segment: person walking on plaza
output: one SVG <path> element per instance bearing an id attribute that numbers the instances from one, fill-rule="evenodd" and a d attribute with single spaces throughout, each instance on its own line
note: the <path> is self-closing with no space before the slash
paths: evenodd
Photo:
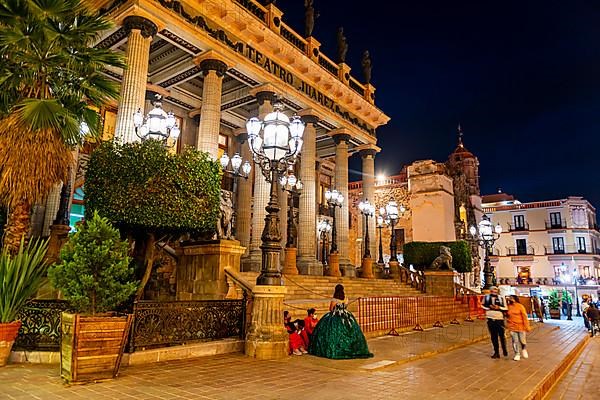
<path id="1" fill-rule="evenodd" d="M 343 285 L 339 284 L 335 287 L 334 295 L 329 307 L 329 311 L 320 319 L 315 328 L 309 346 L 309 354 L 334 359 L 343 359 L 366 358 L 373 357 L 373 355 L 369 350 L 365 337 L 360 327 L 352 313 L 347 310 L 347 300 L 345 296 Z"/>
<path id="2" fill-rule="evenodd" d="M 487 323 L 493 346 L 494 352 L 492 356 L 495 359 L 500 358 L 499 351 L 499 345 L 503 346 L 502 347 L 504 357 L 508 356 L 506 345 L 503 311 L 507 310 L 504 299 L 498 295 L 498 289 L 495 285 L 490 288 L 490 293 L 484 296 L 482 307 L 486 312 Z"/>
<path id="3" fill-rule="evenodd" d="M 542 305 L 538 296 L 533 296 L 532 298 L 533 308 L 537 318 L 538 318 L 538 322 L 542 323 L 544 322 L 543 318 Z"/>
<path id="4" fill-rule="evenodd" d="M 595 303 L 592 302 L 588 308 L 587 309 L 585 314 L 589 322 L 590 329 L 590 333 L 592 337 L 593 337 L 595 333 L 595 329 L 599 329 L 600 327 L 600 312 L 598 308 Z"/>
<path id="5" fill-rule="evenodd" d="M 526 310 L 524 306 L 520 304 L 518 296 L 512 295 L 507 298 L 508 307 L 507 314 L 507 326 L 512 338 L 512 345 L 515 353 L 514 360 L 519 361 L 522 357 L 527 360 L 528 357 L 528 353 L 526 349 L 526 333 L 531 330 Z"/>
<path id="6" fill-rule="evenodd" d="M 584 325 L 589 331 L 590 327 L 589 322 L 586 314 L 587 310 L 590 306 L 590 303 L 589 303 L 587 298 L 584 298 L 581 305 L 581 312 L 583 317 L 584 323 Z"/>

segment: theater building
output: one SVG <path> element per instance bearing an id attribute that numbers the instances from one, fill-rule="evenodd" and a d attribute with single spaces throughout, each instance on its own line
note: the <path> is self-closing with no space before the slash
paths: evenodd
<path id="1" fill-rule="evenodd" d="M 114 21 L 114 28 L 104 34 L 96 46 L 114 49 L 124 55 L 127 65 L 125 70 L 111 69 L 104 72 L 120 84 L 120 101 L 102 110 L 104 139 L 126 142 L 140 140 L 135 133 L 133 115 L 139 109 L 147 113 L 153 106 L 151 101 L 157 93 L 162 96 L 162 108 L 175 114 L 182 131 L 172 151 L 179 151 L 187 145 L 209 153 L 217 160 L 225 151 L 231 156 L 238 152 L 243 159 L 252 161 L 246 140 L 245 123 L 251 117 L 262 118 L 272 110 L 275 102 L 282 103 L 285 114 L 301 116 L 305 123 L 304 143 L 295 172 L 304 184 L 301 192 L 290 197 L 297 225 L 297 267 L 302 274 L 323 274 L 322 268 L 317 259 L 317 221 L 320 213 L 328 213 L 322 208 L 325 189 L 336 188 L 348 198 L 348 158 L 354 155 L 363 159 L 366 188 L 374 186 L 373 171 L 377 148 L 376 129 L 390 120 L 375 104 L 375 86 L 361 82 L 347 64 L 333 60 L 321 52 L 319 41 L 313 37 L 304 37 L 285 23 L 284 12 L 272 3 L 265 5 L 253 0 L 184 0 L 180 1 L 162 0 L 91 0 L 90 4 Z M 260 244 L 270 187 L 258 167 L 253 169 L 249 180 L 240 179 L 235 189 L 236 237 L 246 249 L 242 261 L 242 269 L 249 271 L 259 271 L 261 256 Z M 338 229 L 340 264 L 343 273 L 353 277 L 354 269 L 349 256 L 349 204 L 345 201 L 338 215 Z M 47 235 L 57 206 L 60 188 L 56 188 L 43 210 L 38 210 L 35 228 L 42 235 Z M 78 175 L 75 185 L 78 206 L 72 224 L 83 213 L 81 203 L 85 191 L 83 173 L 87 157 L 83 150 L 79 158 Z M 286 243 L 286 219 L 283 214 L 288 208 L 288 195 L 280 195 L 282 244 Z M 224 189 L 234 190 L 226 178 L 223 184 Z M 363 74 L 370 80 L 370 67 Z"/>

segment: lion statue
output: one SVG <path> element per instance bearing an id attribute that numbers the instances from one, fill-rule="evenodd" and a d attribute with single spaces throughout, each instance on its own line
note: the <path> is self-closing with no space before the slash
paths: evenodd
<path id="1" fill-rule="evenodd" d="M 225 190 L 221 190 L 220 203 L 220 217 L 217 223 L 217 237 L 220 239 L 233 239 L 232 232 L 232 227 L 234 211 L 233 208 L 232 193 Z"/>
<path id="2" fill-rule="evenodd" d="M 452 260 L 451 249 L 446 246 L 440 246 L 439 252 L 439 256 L 435 258 L 431 265 L 431 270 L 438 270 L 445 269 L 452 270 Z"/>

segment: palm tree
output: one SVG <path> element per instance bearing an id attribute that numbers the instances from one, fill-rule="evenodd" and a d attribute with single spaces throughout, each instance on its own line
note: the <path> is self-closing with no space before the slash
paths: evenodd
<path id="1" fill-rule="evenodd" d="M 44 200 L 53 186 L 66 180 L 66 173 L 72 160 L 72 150 L 84 140 L 79 130 L 83 122 L 88 125 L 91 136 L 98 136 L 101 120 L 95 110 L 118 96 L 118 86 L 101 72 L 107 66 L 124 67 L 122 57 L 109 49 L 93 48 L 101 32 L 110 28 L 112 23 L 85 6 L 81 0 L 0 0 L 0 203 L 9 209 L 8 221 L 5 228 L 3 242 L 11 251 L 19 249 L 21 239 L 29 231 L 31 206 Z"/>

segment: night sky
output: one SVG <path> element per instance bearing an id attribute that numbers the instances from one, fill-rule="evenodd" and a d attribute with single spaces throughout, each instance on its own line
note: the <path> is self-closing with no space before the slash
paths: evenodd
<path id="1" fill-rule="evenodd" d="M 313 35 L 322 43 L 322 51 L 335 61 L 337 27 L 343 25 L 349 46 L 347 62 L 353 69 L 351 73 L 362 81 L 361 56 L 366 48 L 370 51 L 373 64 L 373 83 L 376 87 L 376 103 L 391 119 L 388 125 L 378 129 L 378 145 L 384 149 L 376 159 L 376 173 L 395 174 L 405 165 L 422 158 L 445 161 L 456 145 L 456 127 L 459 121 L 463 128 L 465 146 L 480 158 L 481 194 L 494 193 L 498 187 L 524 201 L 546 200 L 575 195 L 584 196 L 596 206 L 600 206 L 600 186 L 597 178 L 600 137 L 600 1 L 522 0 L 518 1 L 444 0 L 391 1 L 315 0 L 315 7 L 320 13 Z M 285 12 L 283 19 L 299 32 L 304 33 L 304 15 L 303 0 L 279 0 L 276 5 Z M 350 168 L 360 171 L 360 158 L 354 155 L 350 160 Z M 350 180 L 358 180 L 361 176 L 351 173 Z"/>

